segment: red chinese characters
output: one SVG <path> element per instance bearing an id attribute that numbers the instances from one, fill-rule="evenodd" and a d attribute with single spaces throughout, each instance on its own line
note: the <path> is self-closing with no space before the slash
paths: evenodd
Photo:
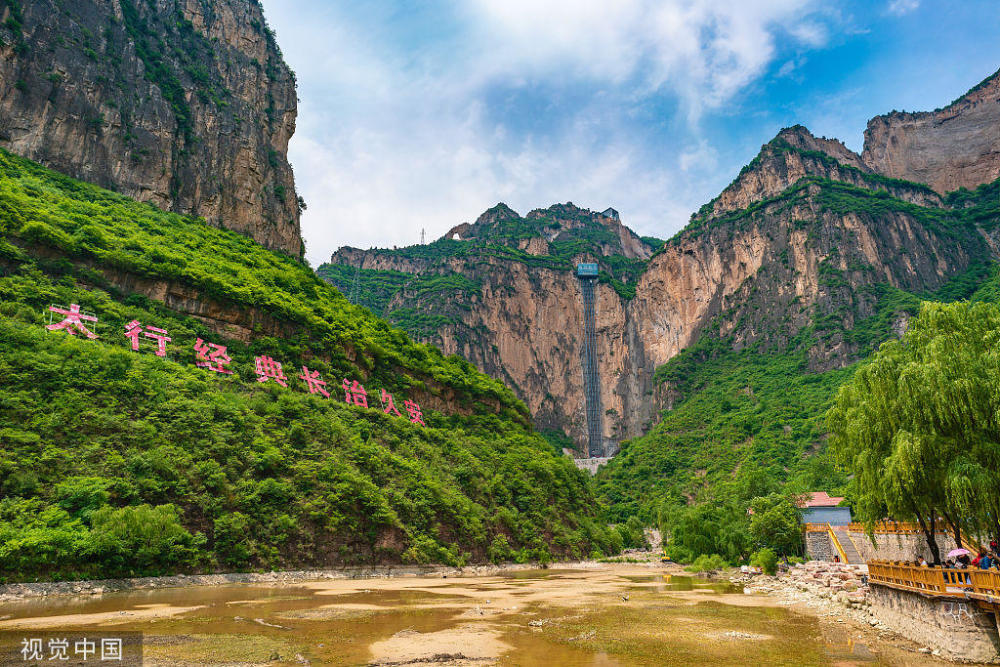
<path id="1" fill-rule="evenodd" d="M 386 414 L 394 414 L 399 417 L 402 417 L 402 415 L 395 406 L 392 395 L 382 388 L 381 393 L 381 398 L 383 405 L 383 412 Z"/>
<path id="2" fill-rule="evenodd" d="M 422 417 L 422 413 L 418 404 L 410 400 L 404 401 L 404 406 L 408 413 L 411 422 L 422 426 L 426 426 L 423 421 Z"/>
<path id="3" fill-rule="evenodd" d="M 198 360 L 196 364 L 198 367 L 207 369 L 218 373 L 229 374 L 234 372 L 223 367 L 232 362 L 227 353 L 227 347 L 203 341 L 200 337 L 195 342 L 194 349 Z"/>
<path id="4" fill-rule="evenodd" d="M 327 383 L 320 378 L 319 371 L 310 371 L 306 366 L 302 366 L 303 374 L 299 377 L 306 382 L 310 394 L 319 394 L 326 398 L 329 398 L 329 393 L 325 388 Z"/>
<path id="5" fill-rule="evenodd" d="M 273 379 L 279 386 L 287 387 L 287 378 L 284 376 L 281 363 L 277 362 L 272 358 L 268 356 L 255 357 L 256 371 L 258 377 L 257 382 L 266 382 Z"/>
<path id="6" fill-rule="evenodd" d="M 166 330 L 151 326 L 147 326 L 143 327 L 136 319 L 126 325 L 125 336 L 131 339 L 131 347 L 133 351 L 139 351 L 139 337 L 141 336 L 155 340 L 157 344 L 157 350 L 155 354 L 160 357 L 166 357 L 166 343 L 172 340 L 167 334 Z"/>
<path id="7" fill-rule="evenodd" d="M 56 306 L 50 306 L 49 311 L 66 316 L 61 322 L 49 324 L 46 328 L 51 331 L 64 330 L 70 335 L 83 334 L 89 339 L 98 339 L 97 335 L 87 329 L 83 321 L 98 322 L 97 317 L 81 313 L 79 304 L 71 304 L 68 311 Z"/>
<path id="8" fill-rule="evenodd" d="M 345 393 L 345 402 L 366 408 L 368 407 L 367 397 L 367 393 L 364 387 L 357 381 L 351 382 L 344 378 L 342 383 Z"/>

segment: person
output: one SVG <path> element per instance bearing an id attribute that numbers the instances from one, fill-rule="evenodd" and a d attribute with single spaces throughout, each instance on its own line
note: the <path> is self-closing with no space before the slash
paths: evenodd
<path id="1" fill-rule="evenodd" d="M 837 563 L 841 562 L 840 561 L 839 555 L 834 555 L 834 559 L 833 562 Z"/>
<path id="2" fill-rule="evenodd" d="M 996 539 L 992 539 L 994 540 L 991 540 L 989 545 L 990 547 L 990 551 L 994 553 L 998 552 L 998 543 Z"/>
<path id="3" fill-rule="evenodd" d="M 928 563 L 925 558 L 921 556 L 917 564 L 921 567 L 929 567 Z"/>
<path id="4" fill-rule="evenodd" d="M 979 559 L 978 567 L 983 570 L 989 570 L 992 564 L 992 560 L 988 554 L 984 552 Z"/>
<path id="5" fill-rule="evenodd" d="M 981 561 L 985 556 L 986 554 L 984 550 L 980 550 L 977 556 L 973 559 L 972 564 L 975 567 L 979 567 Z"/>

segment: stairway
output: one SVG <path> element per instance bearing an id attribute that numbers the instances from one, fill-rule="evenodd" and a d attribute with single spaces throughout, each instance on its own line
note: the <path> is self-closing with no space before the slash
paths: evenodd
<path id="1" fill-rule="evenodd" d="M 864 562 L 848 533 L 847 526 L 830 526 L 831 535 L 840 545 L 848 563 L 853 564 L 861 564 Z"/>

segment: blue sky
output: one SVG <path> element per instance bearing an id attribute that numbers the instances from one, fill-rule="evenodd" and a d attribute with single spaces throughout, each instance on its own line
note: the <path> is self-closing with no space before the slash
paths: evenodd
<path id="1" fill-rule="evenodd" d="M 921 0 L 818 2 L 807 0 L 473 0 L 402 2 L 263 0 L 267 17 L 298 80 L 299 126 L 289 148 L 298 190 L 309 206 L 302 220 L 309 261 L 316 266 L 340 246 L 380 247 L 418 243 L 421 228 L 433 239 L 502 200 L 520 212 L 567 200 L 598 211 L 613 205 L 639 234 L 669 237 L 684 225 L 692 212 L 716 195 L 780 128 L 798 123 L 860 151 L 868 118 L 892 110 L 928 110 L 944 106 L 1000 67 L 1000 8 L 995 1 L 950 3 Z"/>

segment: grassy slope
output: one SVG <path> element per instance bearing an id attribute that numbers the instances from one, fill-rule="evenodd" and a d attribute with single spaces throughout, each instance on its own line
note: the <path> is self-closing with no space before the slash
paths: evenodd
<path id="1" fill-rule="evenodd" d="M 731 481 L 734 471 L 748 463 L 764 470 L 774 481 L 785 483 L 788 491 L 838 490 L 846 481 L 826 456 L 823 418 L 840 384 L 850 377 L 855 366 L 821 373 L 808 372 L 805 352 L 817 337 L 830 336 L 841 320 L 830 315 L 817 320 L 781 350 L 762 346 L 735 353 L 729 341 L 710 330 L 694 345 L 657 370 L 656 380 L 680 394 L 672 410 L 663 413 L 661 422 L 645 436 L 623 444 L 621 453 L 598 474 L 599 494 L 608 505 L 613 521 L 635 514 L 654 522 L 659 507 L 712 498 L 719 483 Z M 891 211 L 903 211 L 959 240 L 974 226 L 989 231 L 1000 222 L 1000 180 L 980 187 L 975 192 L 957 191 L 947 198 L 955 210 L 925 209 L 880 194 L 821 179 L 802 179 L 824 187 L 816 200 L 829 210 L 878 216 Z M 845 340 L 857 344 L 862 358 L 891 336 L 891 324 L 898 313 L 917 314 L 921 300 L 997 299 L 1000 283 L 995 264 L 975 263 L 965 273 L 956 276 L 934 293 L 911 294 L 887 285 L 874 285 L 878 307 L 874 314 L 843 334 Z M 806 183 L 798 183 L 788 191 L 800 191 Z M 700 220 L 694 228 L 696 234 L 704 226 Z M 739 215 L 730 214 L 730 222 L 738 221 Z"/>
<path id="2" fill-rule="evenodd" d="M 241 236 L 135 202 L 0 151 L 0 579 L 163 573 L 169 571 L 388 562 L 451 562 L 537 558 L 614 551 L 621 541 L 595 523 L 593 497 L 585 477 L 529 429 L 524 406 L 503 386 L 461 361 L 414 342 L 343 298 L 295 260 L 267 251 Z M 289 389 L 255 383 L 252 358 L 267 353 L 285 363 L 286 375 L 306 362 L 335 386 L 343 376 L 395 391 L 453 391 L 464 415 L 427 412 L 427 429 L 335 400 L 309 395 L 296 378 Z M 257 309 L 290 326 L 295 335 L 255 338 L 248 346 L 213 334 L 202 323 L 140 295 L 118 291 L 106 278 L 105 271 L 178 282 L 235 309 Z M 47 306 L 75 302 L 98 315 L 100 341 L 82 340 L 45 329 Z M 167 329 L 173 339 L 168 358 L 129 351 L 122 330 L 132 318 Z M 229 345 L 236 375 L 223 377 L 195 367 L 192 346 L 196 336 Z"/>

